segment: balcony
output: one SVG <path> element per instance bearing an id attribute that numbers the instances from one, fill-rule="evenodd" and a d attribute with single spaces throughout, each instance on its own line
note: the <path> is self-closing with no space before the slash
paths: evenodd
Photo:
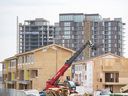
<path id="1" fill-rule="evenodd" d="M 8 84 L 15 84 L 16 81 L 4 81 Z"/>
<path id="2" fill-rule="evenodd" d="M 30 80 L 21 80 L 17 82 L 20 84 L 24 84 L 25 85 L 30 83 L 32 81 Z"/>
<path id="3" fill-rule="evenodd" d="M 19 85 L 19 89 L 27 89 L 32 88 L 32 80 L 36 78 L 38 75 L 38 70 L 34 70 L 36 69 L 32 70 L 20 70 L 19 73 L 19 80 L 18 81 Z"/>
<path id="4" fill-rule="evenodd" d="M 12 72 L 9 72 L 6 77 L 8 78 L 4 78 L 5 83 L 9 84 L 13 85 L 11 84 L 15 84 L 16 80 L 16 73 Z"/>
<path id="5" fill-rule="evenodd" d="M 34 69 L 35 70 L 20 70 L 19 73 L 19 81 L 32 80 L 30 79 L 34 78 L 38 77 L 38 70 Z"/>
<path id="6" fill-rule="evenodd" d="M 31 82 L 29 78 L 29 71 L 27 70 L 20 70 L 18 76 L 19 74 L 18 78 L 19 76 L 18 83 L 21 84 L 26 85 L 30 83 Z"/>

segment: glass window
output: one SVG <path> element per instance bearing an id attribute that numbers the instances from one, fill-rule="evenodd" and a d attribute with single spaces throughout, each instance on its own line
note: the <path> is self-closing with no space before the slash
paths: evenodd
<path id="1" fill-rule="evenodd" d="M 102 49 L 103 53 L 105 51 L 103 47 Z"/>
<path id="2" fill-rule="evenodd" d="M 70 22 L 64 22 L 64 26 L 70 26 Z"/>
<path id="3" fill-rule="evenodd" d="M 82 22 L 84 19 L 84 15 L 60 15 L 59 18 L 60 21 L 69 21 Z"/>
<path id="4" fill-rule="evenodd" d="M 72 39 L 74 39 L 74 35 L 72 35 Z"/>
<path id="5" fill-rule="evenodd" d="M 16 66 L 16 60 L 11 60 L 10 63 L 10 67 Z"/>
<path id="6" fill-rule="evenodd" d="M 111 29 L 110 25 L 108 28 L 109 32 Z"/>
<path id="7" fill-rule="evenodd" d="M 114 30 L 117 30 L 117 27 L 114 27 Z"/>
<path id="8" fill-rule="evenodd" d="M 64 39 L 70 39 L 70 35 L 65 35 L 67 36 L 63 36 Z"/>
<path id="9" fill-rule="evenodd" d="M 108 43 L 111 43 L 111 40 L 109 38 Z"/>
<path id="10" fill-rule="evenodd" d="M 82 22 L 84 19 L 84 15 L 77 15 L 75 16 L 74 17 L 74 21 L 78 22 Z"/>
<path id="11" fill-rule="evenodd" d="M 108 34 L 109 35 L 111 35 L 111 31 L 109 29 Z"/>
<path id="12" fill-rule="evenodd" d="M 111 35 L 110 36 L 109 34 L 108 39 L 111 39 Z"/>
<path id="13" fill-rule="evenodd" d="M 64 40 L 62 40 L 62 43 L 64 43 Z"/>
<path id="14" fill-rule="evenodd" d="M 102 43 L 104 43 L 104 39 L 103 38 Z"/>
<path id="15" fill-rule="evenodd" d="M 64 30 L 70 30 L 70 27 L 64 27 Z"/>
<path id="16" fill-rule="evenodd" d="M 66 30 L 68 31 L 64 31 L 64 35 L 70 35 L 70 31 Z"/>
<path id="17" fill-rule="evenodd" d="M 115 34 L 115 39 L 117 39 L 117 36 Z"/>
<path id="18" fill-rule="evenodd" d="M 32 70 L 31 73 L 31 78 L 39 77 L 38 76 L 38 70 Z"/>
<path id="19" fill-rule="evenodd" d="M 22 42 L 22 39 L 20 37 L 20 42 Z"/>
<path id="20" fill-rule="evenodd" d="M 72 30 L 74 30 L 74 27 L 72 27 Z"/>
<path id="21" fill-rule="evenodd" d="M 111 22 L 108 22 L 108 26 L 111 26 Z"/>
<path id="22" fill-rule="evenodd" d="M 105 73 L 105 82 L 119 82 L 119 73 L 117 72 L 118 73 L 111 72 L 113 73 Z"/>
<path id="23" fill-rule="evenodd" d="M 104 22 L 102 22 L 102 26 L 104 26 Z"/>
<path id="24" fill-rule="evenodd" d="M 109 53 L 111 50 L 111 48 L 108 48 Z"/>
<path id="25" fill-rule="evenodd" d="M 64 15 L 59 17 L 60 21 L 72 21 L 73 19 L 73 15 Z"/>
<path id="26" fill-rule="evenodd" d="M 72 47 L 74 47 L 74 44 L 72 44 Z"/>

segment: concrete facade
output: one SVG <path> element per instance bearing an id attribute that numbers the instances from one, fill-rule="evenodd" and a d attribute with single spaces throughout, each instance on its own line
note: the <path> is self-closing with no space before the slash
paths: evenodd
<path id="1" fill-rule="evenodd" d="M 79 49 L 84 43 L 84 38 L 83 25 L 84 27 L 83 22 L 85 18 L 83 13 L 66 13 L 64 14 L 59 14 L 59 21 L 58 25 L 56 22 L 55 29 L 55 43 L 63 46 L 67 48 L 69 48 L 75 50 L 75 51 Z M 84 55 L 80 55 L 77 59 L 84 59 L 83 56 Z"/>
<path id="2" fill-rule="evenodd" d="M 101 16 L 97 14 L 88 15 L 90 14 L 86 15 L 88 14 L 85 15 L 86 18 L 84 23 L 85 41 L 89 40 L 93 41 L 91 42 L 96 45 L 97 46 L 98 46 L 97 50 L 92 52 L 92 51 L 87 49 L 90 57 L 94 57 L 97 56 L 110 52 L 116 55 L 123 56 L 123 44 L 124 30 L 124 26 L 125 24 L 123 23 L 121 18 L 115 18 L 112 20 L 109 18 L 105 18 L 101 19 L 100 20 Z M 94 17 L 92 17 L 93 15 Z M 95 21 L 94 18 L 95 17 Z"/>
<path id="3" fill-rule="evenodd" d="M 61 13 L 63 14 L 59 14 L 59 22 L 55 24 L 55 43 L 66 47 L 72 49 L 76 51 L 77 50 L 88 40 L 91 40 L 93 44 L 94 44 L 99 47 L 95 52 L 90 50 L 87 47 L 85 50 L 79 57 L 78 60 L 83 60 L 90 57 L 94 57 L 97 56 L 110 52 L 116 55 L 123 56 L 123 45 L 124 27 L 125 23 L 123 23 L 121 18 L 115 18 L 112 20 L 109 18 L 102 18 L 101 15 L 97 14 L 92 14 L 74 13 Z"/>
<path id="4" fill-rule="evenodd" d="M 3 71 L 4 87 L 6 88 L 23 89 L 36 89 L 40 91 L 44 89 L 45 87 L 46 81 L 52 77 L 61 67 L 62 66 L 63 66 L 66 61 L 67 60 L 73 55 L 74 51 L 60 46 L 55 44 L 52 44 L 50 45 L 36 49 L 34 50 L 19 54 L 16 54 L 15 56 L 8 58 L 3 61 Z M 66 80 L 66 76 L 70 76 L 71 78 L 71 69 L 69 68 L 65 73 L 61 80 L 62 81 Z"/>
<path id="5" fill-rule="evenodd" d="M 24 23 L 19 23 L 17 27 L 18 27 L 17 30 L 17 53 L 22 53 L 28 51 L 44 46 L 51 44 L 54 42 L 54 26 L 53 26 L 48 23 L 50 22 L 42 18 L 37 18 L 34 20 L 24 20 Z"/>
<path id="6" fill-rule="evenodd" d="M 95 58 L 90 59 L 86 61 L 82 61 L 76 62 L 73 64 L 74 68 L 74 78 L 73 80 L 77 82 L 81 85 L 88 89 L 88 90 L 92 92 L 94 91 L 103 89 L 108 88 L 113 92 L 120 92 L 120 88 L 128 84 L 128 66 L 128 58 L 126 58 L 116 55 L 109 53 L 102 55 Z"/>

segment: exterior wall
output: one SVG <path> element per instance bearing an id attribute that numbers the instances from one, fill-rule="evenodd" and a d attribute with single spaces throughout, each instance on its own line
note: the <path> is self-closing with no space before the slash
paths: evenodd
<path id="1" fill-rule="evenodd" d="M 103 76 L 102 67 L 102 60 L 100 59 L 96 59 L 98 60 L 93 61 L 95 65 L 94 66 L 93 71 L 94 69 L 93 74 L 93 79 L 94 77 L 93 82 L 93 87 L 94 85 L 93 90 L 98 90 L 103 88 L 103 86 L 100 80 L 105 78 L 101 77 Z"/>
<path id="2" fill-rule="evenodd" d="M 5 84 L 4 83 L 5 88 L 23 89 L 36 89 L 40 91 L 42 91 L 45 87 L 46 82 L 49 78 L 50 80 L 52 76 L 54 76 L 57 71 L 63 66 L 66 61 L 67 60 L 72 56 L 74 51 L 71 51 L 57 46 L 53 44 L 54 45 L 52 45 L 48 47 L 44 47 L 37 50 L 35 50 L 28 52 L 20 54 L 18 54 L 15 56 L 14 56 L 17 60 L 17 62 L 14 69 L 14 67 L 9 67 L 9 66 L 11 59 L 10 59 L 3 61 L 3 65 L 7 65 L 6 66 L 3 71 L 4 78 Z M 66 76 L 70 76 L 71 78 L 71 68 L 69 68 L 65 73 L 61 80 L 62 81 L 66 80 Z M 13 81 L 16 80 L 14 84 L 11 84 L 10 81 Z M 9 78 L 9 80 L 6 80 L 6 78 Z M 10 77 L 9 75 L 10 73 Z"/>
<path id="3" fill-rule="evenodd" d="M 107 55 L 109 56 L 106 56 L 94 59 L 95 68 L 94 68 L 95 70 L 94 71 L 95 75 L 96 73 L 98 74 L 93 76 L 96 76 L 94 81 L 96 82 L 94 82 L 94 86 L 100 85 L 99 86 L 99 88 L 105 88 L 105 86 L 110 86 L 111 84 L 112 88 L 112 91 L 119 92 L 121 91 L 118 89 L 122 88 L 119 86 L 123 86 L 122 87 L 128 83 L 128 76 L 127 74 L 128 70 L 127 72 L 128 64 L 127 66 L 128 60 L 127 58 L 126 58 L 115 56 Z M 117 81 L 111 81 L 113 82 L 109 81 L 110 82 L 105 81 L 105 73 L 118 73 L 119 75 L 120 76 L 114 79 L 117 79 Z M 97 78 L 99 81 L 96 80 Z M 99 75 L 99 76 L 96 75 L 100 74 Z M 93 89 L 96 90 L 96 88 Z"/>
<path id="4" fill-rule="evenodd" d="M 113 93 L 119 93 L 119 91 L 122 86 L 118 85 L 117 86 L 113 86 Z"/>
<path id="5" fill-rule="evenodd" d="M 75 84 L 81 85 L 79 86 L 83 86 L 87 89 L 84 89 L 90 93 L 92 93 L 93 89 L 93 65 L 94 65 L 92 61 L 79 61 L 81 62 L 76 62 L 73 64 L 74 68 L 74 74 L 73 78 L 74 76 L 73 81 L 77 83 Z"/>
<path id="6" fill-rule="evenodd" d="M 56 23 L 55 26 L 55 43 L 66 47 L 74 50 L 78 50 L 87 40 L 91 40 L 93 44 L 94 44 L 99 47 L 96 51 L 93 51 L 88 48 L 84 49 L 87 50 L 80 56 L 79 56 L 78 60 L 82 60 L 86 59 L 90 57 L 101 56 L 99 55 L 105 54 L 110 52 L 116 55 L 123 56 L 123 34 L 124 28 L 122 27 L 126 24 L 123 23 L 121 18 L 114 18 L 114 20 L 110 20 L 110 18 L 103 18 L 98 14 L 92 14 L 74 13 L 67 13 L 63 14 L 60 14 L 59 17 L 59 23 Z"/>
<path id="7" fill-rule="evenodd" d="M 89 60 L 87 61 L 82 61 L 83 66 L 88 66 L 88 65 L 90 66 L 91 69 L 89 69 L 89 67 L 87 67 L 86 72 L 85 70 L 87 77 L 83 85 L 84 87 L 86 84 L 86 89 L 87 87 L 87 86 L 91 80 L 88 78 L 92 78 L 93 82 L 92 80 L 92 84 L 93 91 L 99 90 L 107 88 L 111 88 L 109 89 L 113 92 L 120 92 L 120 88 L 123 87 L 128 84 L 128 69 L 127 71 L 128 67 L 128 59 L 123 57 L 118 56 L 110 53 L 106 54 L 105 54 Z M 81 66 L 81 63 L 79 62 L 75 62 L 74 65 L 78 65 L 80 64 Z M 93 71 L 92 76 L 89 72 L 92 72 L 91 71 L 92 68 Z M 81 76 L 85 74 L 81 72 L 83 71 L 79 71 L 82 73 Z M 88 69 L 89 71 L 88 73 Z"/>
<path id="8" fill-rule="evenodd" d="M 91 40 L 93 44 L 94 44 L 98 47 L 100 47 L 95 51 L 89 50 L 89 55 L 90 53 L 91 57 L 93 57 L 97 56 L 110 52 L 116 55 L 123 56 L 123 30 L 124 22 L 123 24 L 121 18 L 116 18 L 113 20 L 107 19 L 93 20 L 93 17 L 92 19 L 90 15 L 90 18 L 86 18 L 84 23 L 85 23 L 84 29 L 86 30 L 84 30 L 85 36 L 85 41 L 90 40 Z"/>
<path id="9" fill-rule="evenodd" d="M 93 91 L 93 70 L 94 72 L 93 68 L 94 64 L 92 61 L 90 61 L 86 63 L 87 65 L 87 72 L 86 70 L 87 79 L 85 84 L 87 88 L 91 91 Z"/>
<path id="10" fill-rule="evenodd" d="M 79 85 L 83 85 L 85 81 L 86 71 L 84 66 L 81 62 L 78 66 L 78 64 L 74 65 L 76 64 L 72 65 L 74 66 L 74 70 L 73 68 L 74 72 L 73 76 L 74 78 L 73 77 L 74 82 L 75 82 Z"/>
<path id="11" fill-rule="evenodd" d="M 95 51 L 93 51 L 88 48 L 87 47 L 81 56 L 79 56 L 78 60 L 83 60 L 88 58 L 91 57 L 99 56 L 100 55 L 111 52 L 112 53 L 121 56 L 123 56 L 123 34 L 124 28 L 122 27 L 126 24 L 122 23 L 122 18 L 114 18 L 114 20 L 110 20 L 110 18 L 103 18 L 98 14 L 92 14 L 74 13 L 65 13 L 59 15 L 59 23 L 56 23 L 55 26 L 55 43 L 66 47 L 74 50 L 78 50 L 87 40 L 91 40 L 93 44 L 94 44 L 98 47 L 100 47 Z"/>
<path id="12" fill-rule="evenodd" d="M 42 85 L 39 85 L 41 87 L 36 86 L 38 85 L 35 86 L 36 88 L 40 88 L 40 90 L 45 87 L 46 81 L 52 77 L 53 76 L 54 76 L 57 71 L 63 66 L 65 61 L 73 54 L 71 53 L 70 53 L 65 50 L 57 48 L 57 50 L 55 50 L 51 48 L 46 51 L 42 53 L 44 54 L 40 53 L 43 51 L 39 51 L 34 54 L 35 60 L 35 62 L 37 62 L 35 66 L 39 68 L 39 74 L 38 81 L 42 83 L 39 83 Z M 65 73 L 66 76 L 70 76 L 71 78 L 71 72 L 70 70 Z M 37 81 L 36 79 L 35 84 Z M 64 80 L 66 79 L 65 77 Z"/>
<path id="13" fill-rule="evenodd" d="M 16 64 L 16 58 L 14 58 L 16 57 L 5 60 L 5 62 L 3 64 L 3 68 L 2 73 L 3 71 L 2 75 L 3 73 L 3 82 L 4 80 L 3 84 L 4 82 L 3 86 L 6 87 L 12 88 L 16 88 L 16 80 L 15 82 L 16 78 L 16 74 L 17 76 L 16 71 L 17 73 Z"/>
<path id="14" fill-rule="evenodd" d="M 84 34 L 85 34 L 84 37 L 86 43 L 88 40 L 92 40 L 92 27 L 91 29 L 92 25 L 92 22 L 88 20 L 87 19 L 84 23 L 84 31 L 85 29 Z M 91 49 L 90 48 L 86 48 L 84 52 L 83 52 L 85 57 L 87 57 L 84 59 L 89 59 L 87 58 L 91 57 Z"/>
<path id="15" fill-rule="evenodd" d="M 84 14 L 82 13 L 66 13 L 68 14 L 64 13 L 66 14 L 59 14 L 59 25 L 56 25 L 56 32 L 54 33 L 57 33 L 55 37 L 56 37 L 55 43 L 63 46 L 67 48 L 73 49 L 74 50 L 78 50 L 84 43 L 84 34 L 83 30 L 84 24 L 83 25 L 84 18 Z M 76 59 L 83 59 L 83 56 L 81 55 Z"/>

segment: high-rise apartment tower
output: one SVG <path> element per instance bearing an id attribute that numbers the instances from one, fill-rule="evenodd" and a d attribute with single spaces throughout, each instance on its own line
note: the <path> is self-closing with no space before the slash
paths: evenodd
<path id="1" fill-rule="evenodd" d="M 78 58 L 80 59 L 84 59 L 88 57 L 92 57 L 102 55 L 102 54 L 110 52 L 117 55 L 122 56 L 123 54 L 123 29 L 124 23 L 122 23 L 122 19 L 120 18 L 114 18 L 114 20 L 112 20 L 108 18 L 104 18 L 104 19 L 98 14 L 92 14 L 74 13 L 65 13 L 59 15 L 59 23 L 56 23 L 55 26 L 55 43 L 59 44 L 66 47 L 70 48 L 74 50 L 78 50 L 87 40 L 91 40 L 93 44 L 94 44 L 98 47 L 96 51 L 92 51 L 91 49 L 86 48 L 82 55 Z"/>
<path id="2" fill-rule="evenodd" d="M 88 51 L 90 54 L 90 56 L 98 56 L 102 54 L 104 54 L 109 52 L 120 56 L 123 56 L 123 32 L 124 34 L 123 29 L 124 29 L 123 27 L 124 23 L 122 23 L 122 19 L 120 18 L 115 18 L 112 20 L 109 18 L 104 18 L 102 19 L 100 15 L 92 14 L 85 14 L 85 21 L 84 25 L 85 37 L 86 40 L 85 41 L 89 39 L 98 47 L 96 51 Z"/>
<path id="3" fill-rule="evenodd" d="M 56 38 L 55 40 L 56 44 L 59 44 L 66 47 L 74 50 L 78 50 L 84 43 L 84 33 L 83 28 L 84 24 L 83 26 L 84 22 L 83 24 L 84 18 L 85 18 L 83 13 L 69 13 L 65 14 L 60 14 L 59 17 L 59 23 L 56 23 L 55 26 L 55 38 Z M 82 58 L 81 56 L 80 58 Z"/>
<path id="4" fill-rule="evenodd" d="M 34 20 L 25 20 L 23 24 L 21 23 L 19 23 L 18 30 L 18 34 L 17 38 L 18 36 L 17 40 L 18 38 L 17 49 L 18 53 L 20 53 L 32 50 L 36 48 L 38 48 L 42 46 L 49 45 L 47 44 L 51 44 L 55 41 L 53 40 L 54 38 L 54 26 L 50 25 L 48 21 L 42 18 L 37 18 Z"/>

